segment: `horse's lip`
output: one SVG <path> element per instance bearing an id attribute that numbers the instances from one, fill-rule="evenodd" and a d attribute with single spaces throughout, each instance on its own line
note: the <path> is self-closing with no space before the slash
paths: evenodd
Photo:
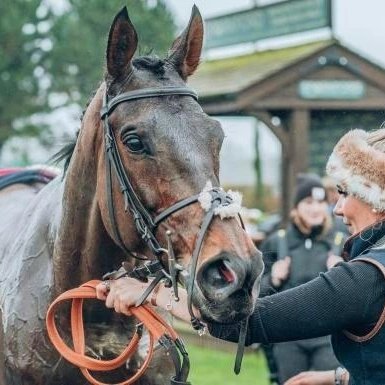
<path id="1" fill-rule="evenodd" d="M 248 317 L 252 314 L 255 304 L 255 297 L 252 295 L 248 296 L 240 301 L 239 298 L 235 298 L 231 296 L 227 298 L 222 303 L 227 306 L 220 310 L 213 308 L 213 302 L 204 297 L 202 292 L 194 292 L 194 298 L 196 302 L 195 306 L 200 309 L 199 310 L 204 321 L 211 320 L 211 321 L 223 324 L 233 324 L 239 322 L 239 321 Z"/>

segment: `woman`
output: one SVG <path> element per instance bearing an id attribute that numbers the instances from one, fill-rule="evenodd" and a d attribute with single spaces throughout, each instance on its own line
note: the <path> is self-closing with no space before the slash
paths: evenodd
<path id="1" fill-rule="evenodd" d="M 385 281 L 385 128 L 370 133 L 360 130 L 352 130 L 342 137 L 335 147 L 327 165 L 327 173 L 337 181 L 340 196 L 335 209 L 336 214 L 342 216 L 352 236 L 346 242 L 343 254 L 345 261 L 307 283 L 279 293 L 259 299 L 254 312 L 250 318 L 247 339 L 248 344 L 256 342 L 279 342 L 318 337 L 332 334 L 333 349 L 338 359 L 348 371 L 341 369 L 335 371 L 321 372 L 322 378 L 317 375 L 314 380 L 297 381 L 297 384 L 325 384 L 374 385 L 385 384 L 385 330 L 384 324 Z M 143 284 L 131 279 L 122 279 L 112 283 L 110 292 L 106 293 L 106 287 L 101 284 L 98 288 L 98 297 L 106 300 L 106 305 L 124 313 L 129 313 L 129 307 L 133 305 L 144 289 Z M 217 337 L 232 341 L 238 341 L 238 325 L 222 325 L 206 320 L 210 333 Z M 172 314 L 185 319 L 189 319 L 184 296 L 183 300 L 173 305 Z M 161 286 L 156 301 L 159 306 L 166 308 L 169 302 L 170 290 Z"/>
<path id="2" fill-rule="evenodd" d="M 305 283 L 317 277 L 320 272 L 326 272 L 330 267 L 343 260 L 335 254 L 340 254 L 343 243 L 344 234 L 335 231 L 328 208 L 326 192 L 321 180 L 316 174 L 298 174 L 294 200 L 294 206 L 291 212 L 291 220 L 288 226 L 271 234 L 261 246 L 265 264 L 265 271 L 261 287 L 261 295 L 271 294 L 280 291 L 287 290 Z M 281 384 L 298 373 L 309 370 L 333 370 L 340 365 L 334 356 L 329 335 L 305 340 L 291 341 L 264 346 L 267 362 L 275 364 L 269 366 L 273 378 L 278 377 Z"/>

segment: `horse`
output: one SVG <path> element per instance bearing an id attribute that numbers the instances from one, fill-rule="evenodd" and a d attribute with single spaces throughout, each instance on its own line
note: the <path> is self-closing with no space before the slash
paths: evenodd
<path id="1" fill-rule="evenodd" d="M 155 255 L 168 271 L 168 255 L 165 244 L 170 241 L 177 263 L 188 273 L 192 263 L 192 257 L 206 212 L 196 199 L 189 199 L 204 190 L 208 182 L 212 185 L 206 192 L 219 196 L 219 154 L 224 135 L 219 123 L 205 114 L 197 101 L 195 93 L 186 86 L 187 79 L 198 67 L 202 48 L 203 22 L 198 9 L 194 6 L 188 26 L 173 43 L 165 59 L 152 56 L 134 57 L 139 39 L 125 7 L 116 15 L 110 28 L 106 52 L 106 72 L 98 89 L 86 107 L 76 140 L 67 153 L 68 166 L 64 172 L 46 185 L 36 184 L 15 184 L 0 191 L 0 282 L 1 326 L 0 383 L 8 385 L 85 384 L 77 369 L 63 360 L 53 348 L 48 338 L 44 320 L 47 308 L 57 295 L 86 281 L 117 269 L 124 262 L 132 266 L 143 266 L 143 259 L 154 260 Z M 214 214 L 199 242 L 194 274 L 180 274 L 177 278 L 185 285 L 193 287 L 192 302 L 200 311 L 202 318 L 224 323 L 234 323 L 248 317 L 253 310 L 263 266 L 261 255 L 243 229 L 237 216 L 221 218 Z M 135 327 L 130 320 L 107 309 L 101 301 L 93 301 L 87 308 L 85 316 L 89 354 L 109 359 L 126 342 Z M 160 350 L 156 350 L 151 366 L 137 384 L 165 384 L 170 376 L 171 360 Z M 140 351 L 124 367 L 109 374 L 100 374 L 101 380 L 111 383 L 135 371 L 141 359 Z M 62 333 L 68 334 L 68 314 L 65 309 L 57 317 Z M 174 207 L 154 227 L 154 219 L 170 208 Z M 187 199 L 189 203 L 180 207 L 177 203 Z"/>

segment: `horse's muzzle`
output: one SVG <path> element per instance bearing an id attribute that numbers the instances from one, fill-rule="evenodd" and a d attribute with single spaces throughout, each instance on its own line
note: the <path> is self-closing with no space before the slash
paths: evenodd
<path id="1" fill-rule="evenodd" d="M 197 282 L 203 298 L 196 298 L 203 305 L 200 310 L 203 315 L 218 322 L 233 322 L 249 316 L 254 307 L 256 291 L 258 291 L 260 278 L 263 270 L 263 264 L 261 256 L 259 252 L 245 259 L 223 252 L 202 265 L 199 270 L 197 276 Z"/>

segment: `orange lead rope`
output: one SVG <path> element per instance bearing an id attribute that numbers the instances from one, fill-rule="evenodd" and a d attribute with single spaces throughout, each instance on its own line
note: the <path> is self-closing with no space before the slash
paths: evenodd
<path id="1" fill-rule="evenodd" d="M 46 323 L 48 335 L 52 343 L 61 355 L 68 361 L 79 368 L 87 380 L 94 385 L 109 385 L 99 381 L 92 376 L 89 371 L 107 371 L 115 369 L 123 365 L 136 351 L 141 335 L 138 329 L 129 344 L 119 356 L 111 360 L 105 361 L 89 357 L 85 355 L 85 341 L 82 308 L 84 299 L 96 299 L 96 286 L 101 281 L 93 280 L 84 284 L 77 288 L 67 291 L 58 296 L 53 303 L 49 306 L 46 317 Z M 174 329 L 170 326 L 148 305 L 143 305 L 129 309 L 132 313 L 143 325 L 148 330 L 150 337 L 148 352 L 147 356 L 139 370 L 130 378 L 116 385 L 128 385 L 133 383 L 139 379 L 147 368 L 152 357 L 155 343 L 158 342 L 169 351 L 174 363 L 176 375 L 170 379 L 171 384 L 189 384 L 186 380 L 188 375 L 189 367 L 188 356 L 183 344 Z M 70 349 L 65 343 L 58 332 L 55 322 L 55 312 L 59 304 L 68 300 L 72 300 L 71 313 L 71 328 L 74 350 Z M 181 365 L 178 349 L 182 355 L 183 361 Z"/>

